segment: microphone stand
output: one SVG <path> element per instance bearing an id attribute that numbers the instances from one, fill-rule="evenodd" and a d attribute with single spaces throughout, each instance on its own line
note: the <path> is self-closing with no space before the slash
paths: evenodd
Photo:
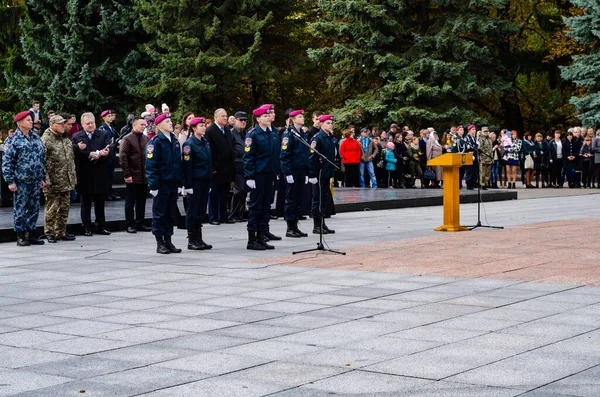
<path id="1" fill-rule="evenodd" d="M 323 204 L 321 180 L 322 172 L 322 166 L 319 172 L 318 182 L 319 194 L 319 210 L 321 222 L 320 228 L 319 239 L 319 243 L 317 243 L 317 248 L 303 250 L 292 252 L 293 255 L 310 252 L 317 251 L 331 252 L 335 254 L 346 255 L 346 253 L 341 251 L 334 250 L 329 248 L 325 248 L 324 243 L 324 229 L 323 231 L 324 223 L 324 217 L 322 211 L 322 206 Z M 294 129 L 290 128 L 292 133 L 303 145 L 307 147 L 320 157 L 322 164 L 325 160 L 336 169 L 340 168 L 332 162 L 324 155 L 314 148 L 307 142 L 304 139 L 301 135 L 297 133 Z"/>
<path id="2" fill-rule="evenodd" d="M 472 226 L 465 226 L 467 229 L 472 230 L 479 228 L 504 229 L 505 228 L 501 226 L 483 225 L 481 221 L 481 206 L 482 202 L 481 185 L 479 176 L 479 170 L 477 170 L 478 181 L 477 186 L 478 184 L 477 193 L 478 191 L 477 212 L 477 223 Z M 457 135 L 452 135 L 456 138 L 464 143 L 469 149 L 473 149 L 477 154 L 486 156 L 487 157 L 493 159 L 490 155 L 481 151 L 479 147 L 473 145 L 465 140 L 461 136 Z"/>

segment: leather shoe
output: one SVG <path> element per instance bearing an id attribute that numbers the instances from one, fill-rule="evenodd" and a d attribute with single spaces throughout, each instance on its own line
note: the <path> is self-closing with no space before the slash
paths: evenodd
<path id="1" fill-rule="evenodd" d="M 274 215 L 270 215 L 270 219 L 273 220 L 277 220 L 278 218 L 278 217 Z"/>
<path id="2" fill-rule="evenodd" d="M 133 233 L 131 234 L 137 233 L 137 229 L 135 227 L 131 227 L 131 226 L 127 228 L 127 233 Z"/>
<path id="3" fill-rule="evenodd" d="M 228 219 L 222 223 L 228 224 L 232 224 L 237 223 L 232 219 Z"/>
<path id="4" fill-rule="evenodd" d="M 101 227 L 100 227 L 96 229 L 96 234 L 101 235 L 110 235 L 111 233 L 111 232 Z"/>
<path id="5" fill-rule="evenodd" d="M 73 234 L 67 233 L 62 237 L 61 236 L 61 240 L 66 241 L 72 241 L 76 240 L 76 238 Z"/>
<path id="6" fill-rule="evenodd" d="M 87 228 L 85 228 L 84 231 L 83 235 L 84 234 L 86 236 L 92 236 L 92 232 L 91 229 Z"/>
<path id="7" fill-rule="evenodd" d="M 273 234 L 269 231 L 268 231 L 264 233 L 264 236 L 270 241 L 278 241 L 283 239 L 281 238 L 283 237 L 277 236 Z"/>
<path id="8" fill-rule="evenodd" d="M 220 222 L 214 221 L 208 223 L 211 225 L 220 225 Z"/>
<path id="9" fill-rule="evenodd" d="M 143 225 L 136 227 L 137 231 L 144 232 L 148 232 L 152 231 L 152 228 L 144 225 Z"/>
<path id="10" fill-rule="evenodd" d="M 51 235 L 47 235 L 47 239 L 48 243 L 57 243 L 57 240 L 55 236 Z"/>

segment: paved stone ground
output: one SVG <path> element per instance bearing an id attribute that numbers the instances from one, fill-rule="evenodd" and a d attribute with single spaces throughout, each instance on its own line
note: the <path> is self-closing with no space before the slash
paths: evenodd
<path id="1" fill-rule="evenodd" d="M 259 253 L 245 251 L 245 233 L 241 225 L 206 226 L 205 239 L 216 246 L 211 252 L 185 252 L 179 255 L 157 256 L 151 235 L 118 233 L 39 247 L 19 248 L 12 243 L 0 244 L 0 396 L 270 396 L 285 397 L 346 395 L 359 396 L 498 396 L 555 397 L 600 395 L 600 286 L 469 278 L 263 264 L 255 262 L 264 257 L 273 258 L 315 245 L 316 237 L 276 242 L 277 250 Z M 339 232 L 327 239 L 331 247 L 348 250 L 371 243 L 386 243 L 399 259 L 414 258 L 412 239 L 434 235 L 433 228 L 441 223 L 441 207 L 340 214 L 328 223 Z M 489 203 L 484 208 L 489 222 L 511 227 L 536 223 L 581 220 L 579 240 L 595 244 L 584 220 L 600 217 L 597 195 Z M 470 253 L 471 249 L 452 245 L 453 234 L 434 234 L 439 240 L 428 253 L 433 257 L 445 254 L 440 246 Z M 478 230 L 463 236 L 503 246 L 501 234 Z M 476 205 L 464 205 L 463 223 L 475 222 Z M 271 227 L 276 234 L 284 232 L 284 223 L 276 220 Z M 186 237 L 178 230 L 174 242 L 183 246 Z M 324 264 L 334 259 L 328 255 L 319 256 Z"/>

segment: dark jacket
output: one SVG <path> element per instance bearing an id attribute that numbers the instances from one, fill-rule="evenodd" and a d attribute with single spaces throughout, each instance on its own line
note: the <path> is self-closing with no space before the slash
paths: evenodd
<path id="1" fill-rule="evenodd" d="M 244 142 L 246 133 L 245 131 L 241 131 L 236 127 L 231 128 L 232 136 L 233 149 L 235 168 L 235 173 L 243 173 L 243 163 L 244 163 L 243 159 L 245 143 Z"/>
<path id="2" fill-rule="evenodd" d="M 121 141 L 119 156 L 121 168 L 122 169 L 124 178 L 132 177 L 134 184 L 147 184 L 147 179 L 145 173 L 145 164 L 146 160 L 145 151 L 146 146 L 149 141 L 148 137 L 143 134 L 128 133 Z"/>
<path id="3" fill-rule="evenodd" d="M 336 154 L 336 144 L 333 135 L 326 134 L 322 129 L 312 138 L 311 147 L 319 152 L 332 162 L 334 162 Z M 318 178 L 320 174 L 322 180 L 326 180 L 327 181 L 335 175 L 335 168 L 328 162 L 320 158 L 316 153 L 312 152 L 310 156 L 309 178 Z"/>
<path id="4" fill-rule="evenodd" d="M 84 194 L 104 194 L 108 193 L 110 184 L 109 179 L 109 158 L 114 155 L 114 150 L 112 147 L 108 156 L 94 160 L 89 157 L 90 153 L 98 150 L 102 150 L 111 143 L 110 138 L 105 131 L 98 129 L 94 131 L 90 140 L 86 132 L 82 131 L 74 134 L 72 140 L 76 158 L 77 168 L 78 192 Z M 82 142 L 86 144 L 86 148 L 82 150 L 79 149 L 78 142 Z"/>
<path id="5" fill-rule="evenodd" d="M 179 143 L 174 134 L 170 133 L 171 141 L 162 133 L 157 130 L 156 134 L 149 142 L 146 147 L 146 176 L 149 186 L 149 190 L 159 190 L 165 183 L 174 184 L 178 187 L 182 187 L 183 183 L 183 178 L 181 164 L 181 155 Z"/>
<path id="6" fill-rule="evenodd" d="M 191 136 L 183 145 L 183 166 L 184 186 L 191 188 L 193 185 L 193 180 L 209 180 L 212 176 L 212 157 L 210 145 L 205 138 L 199 139 L 195 136 Z"/>
<path id="7" fill-rule="evenodd" d="M 551 140 L 549 144 L 550 152 L 549 151 L 550 160 L 554 161 L 558 161 L 557 152 L 557 145 L 555 139 Z"/>
<path id="8" fill-rule="evenodd" d="M 578 167 L 579 161 L 579 155 L 581 146 L 579 141 L 574 138 L 570 141 L 566 138 L 562 141 L 563 149 L 563 160 L 566 168 L 573 169 Z M 567 158 L 571 156 L 575 157 L 572 161 Z"/>
<path id="9" fill-rule="evenodd" d="M 279 167 L 279 148 L 280 142 L 278 132 L 265 131 L 261 127 L 257 125 L 248 132 L 245 139 L 244 158 L 244 174 L 247 179 L 254 179 L 256 174 L 266 173 L 271 174 L 276 174 Z"/>
<path id="10" fill-rule="evenodd" d="M 291 175 L 293 171 L 307 171 L 309 164 L 310 149 L 298 139 L 294 132 L 301 136 L 305 142 L 307 139 L 307 135 L 302 130 L 298 131 L 292 124 L 282 135 L 280 161 L 282 174 L 286 176 Z"/>
<path id="11" fill-rule="evenodd" d="M 205 138 L 207 139 L 210 145 L 211 149 L 213 165 L 213 182 L 220 184 L 229 183 L 234 180 L 234 169 L 235 171 L 234 161 L 233 140 L 231 131 L 228 126 L 224 126 L 224 134 L 216 123 L 212 123 L 206 130 Z"/>

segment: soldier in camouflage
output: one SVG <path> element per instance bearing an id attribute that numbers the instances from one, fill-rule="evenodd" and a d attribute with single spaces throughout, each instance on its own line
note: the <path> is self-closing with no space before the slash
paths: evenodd
<path id="1" fill-rule="evenodd" d="M 43 241 L 36 238 L 34 232 L 39 214 L 40 204 L 40 193 L 45 184 L 45 161 L 44 148 L 40 138 L 30 132 L 33 126 L 33 121 L 29 111 L 24 111 L 14 117 L 17 127 L 16 132 L 7 138 L 4 148 L 4 155 L 2 163 L 2 170 L 4 178 L 9 188 L 14 193 L 14 211 L 13 215 L 14 221 L 14 229 L 17 234 L 17 246 L 42 245 Z"/>
<path id="2" fill-rule="evenodd" d="M 479 161 L 480 169 L 479 168 L 480 176 L 480 185 L 482 190 L 486 190 L 489 185 L 490 181 L 491 168 L 494 161 L 493 156 L 493 148 L 492 141 L 489 135 L 490 133 L 488 127 L 483 127 L 481 133 L 478 138 L 479 147 L 480 151 Z"/>
<path id="3" fill-rule="evenodd" d="M 65 119 L 59 115 L 55 115 L 49 120 L 50 125 L 41 138 L 45 148 L 46 164 L 46 184 L 44 188 L 45 200 L 45 212 L 44 229 L 49 243 L 56 243 L 58 239 L 70 241 L 75 240 L 75 236 L 66 232 L 70 203 L 70 192 L 75 188 L 76 182 L 75 157 L 73 147 L 65 128 Z"/>

